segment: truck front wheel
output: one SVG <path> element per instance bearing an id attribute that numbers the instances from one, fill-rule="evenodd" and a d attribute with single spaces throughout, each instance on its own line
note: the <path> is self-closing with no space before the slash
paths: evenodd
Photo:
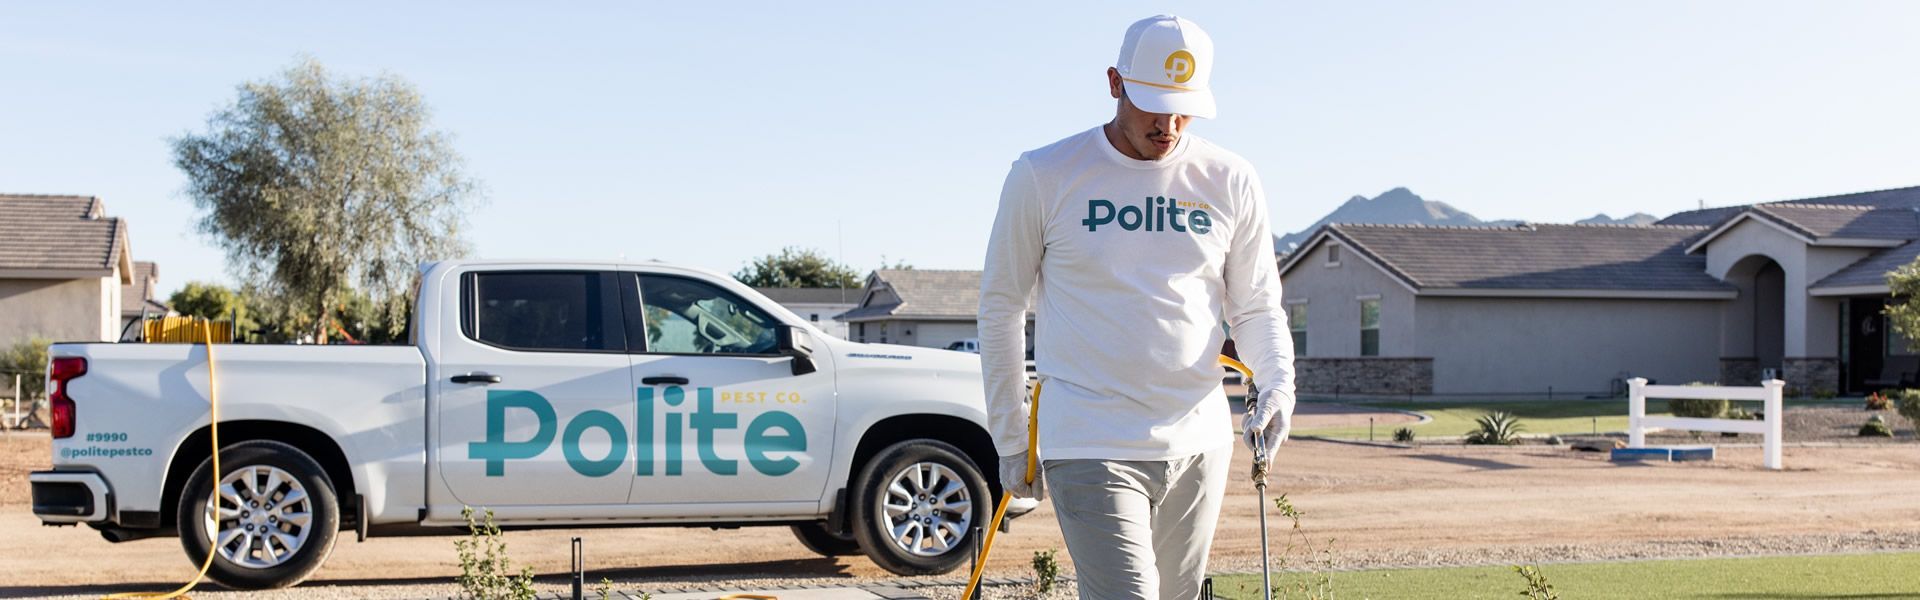
<path id="1" fill-rule="evenodd" d="M 182 545 L 196 567 L 211 553 L 215 555 L 206 576 L 230 588 L 253 590 L 289 587 L 312 575 L 332 552 L 339 526 L 339 510 L 334 488 L 322 467 L 312 457 L 291 445 L 258 439 L 228 446 L 221 451 L 220 480 L 214 483 L 211 460 L 203 462 L 188 479 L 177 513 Z"/>
<path id="2" fill-rule="evenodd" d="M 944 574 L 957 569 L 971 557 L 975 527 L 986 528 L 991 508 L 987 483 L 978 468 L 960 450 L 944 442 L 925 438 L 900 442 L 881 450 L 862 468 L 853 487 L 854 534 L 859 545 L 878 566 L 898 575 Z"/>

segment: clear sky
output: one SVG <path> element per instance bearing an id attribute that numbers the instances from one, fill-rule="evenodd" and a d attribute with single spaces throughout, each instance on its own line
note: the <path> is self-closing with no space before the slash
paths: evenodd
<path id="1" fill-rule="evenodd" d="M 1346 199 L 1402 186 L 1486 218 L 1570 221 L 1600 212 L 1665 214 L 1690 208 L 1920 185 L 1920 2 L 1408 2 L 1034 3 L 949 7 L 918 3 L 871 3 L 844 8 L 811 3 L 725 4 L 233 3 L 14 2 L 0 5 L 0 192 L 99 194 L 112 214 L 130 219 L 135 258 L 160 262 L 163 288 L 227 277 L 222 252 L 195 230 L 196 215 L 168 151 L 167 138 L 204 129 L 205 117 L 234 98 L 237 83 L 272 76 L 305 52 L 342 75 L 396 74 L 416 84 L 488 193 L 467 231 L 480 257 L 655 258 L 726 271 L 787 245 L 818 248 L 865 271 L 885 258 L 927 268 L 979 268 L 1002 177 L 1016 154 L 1096 125 L 1113 114 L 1103 78 L 1130 21 L 1164 11 L 1194 19 L 1215 39 L 1220 117 L 1192 128 L 1253 161 L 1266 182 L 1276 233 L 1305 227 Z"/>

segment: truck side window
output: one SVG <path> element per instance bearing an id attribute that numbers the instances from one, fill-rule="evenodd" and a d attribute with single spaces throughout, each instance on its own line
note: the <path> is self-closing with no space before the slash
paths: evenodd
<path id="1" fill-rule="evenodd" d="M 468 336 L 480 342 L 511 349 L 538 351 L 625 351 L 625 336 L 622 328 L 618 288 L 611 275 L 594 272 L 481 272 L 473 274 L 469 302 L 470 318 L 464 323 Z"/>
<path id="2" fill-rule="evenodd" d="M 640 275 L 640 297 L 649 352 L 684 354 L 772 354 L 776 348 L 776 320 L 758 308 L 711 284 L 681 277 Z"/>

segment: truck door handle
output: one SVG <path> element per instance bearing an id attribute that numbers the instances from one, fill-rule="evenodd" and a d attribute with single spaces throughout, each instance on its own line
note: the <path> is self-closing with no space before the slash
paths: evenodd
<path id="1" fill-rule="evenodd" d="M 502 377 L 499 375 L 483 373 L 472 373 L 452 376 L 450 380 L 454 383 L 466 384 L 471 383 L 494 384 L 502 382 Z"/>
<path id="2" fill-rule="evenodd" d="M 646 385 L 686 385 L 690 382 L 688 378 L 679 376 L 672 376 L 656 376 L 646 377 L 642 379 L 642 383 Z"/>

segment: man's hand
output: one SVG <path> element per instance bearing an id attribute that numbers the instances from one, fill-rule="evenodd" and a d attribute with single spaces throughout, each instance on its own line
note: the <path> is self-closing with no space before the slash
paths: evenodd
<path id="1" fill-rule="evenodd" d="M 1294 407 L 1294 398 L 1290 395 L 1280 394 L 1270 390 L 1261 390 L 1261 396 L 1243 420 L 1243 440 L 1249 448 L 1258 452 L 1264 449 L 1264 455 L 1256 454 L 1254 458 L 1257 462 L 1270 461 L 1279 447 L 1287 438 L 1290 432 L 1290 420 Z"/>
<path id="2" fill-rule="evenodd" d="M 1028 452 L 1022 452 L 1014 455 L 1002 457 L 1000 461 L 1000 480 L 1006 492 L 1016 497 L 1042 500 L 1046 498 L 1044 480 L 1036 467 L 1032 484 L 1025 483 L 1028 466 Z"/>

